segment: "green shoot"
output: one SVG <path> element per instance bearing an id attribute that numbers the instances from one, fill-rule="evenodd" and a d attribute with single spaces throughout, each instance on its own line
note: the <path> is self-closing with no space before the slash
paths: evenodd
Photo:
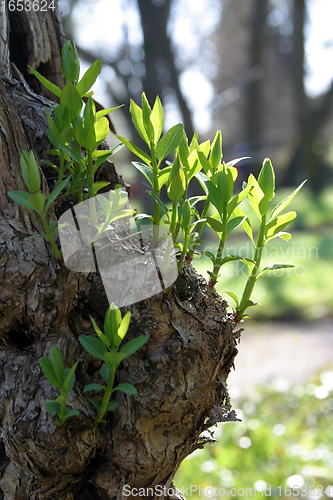
<path id="1" fill-rule="evenodd" d="M 75 383 L 75 372 L 78 362 L 75 363 L 71 369 L 65 369 L 63 360 L 59 349 L 54 346 L 50 349 L 49 358 L 45 357 L 40 358 L 39 363 L 48 381 L 59 390 L 60 396 L 53 400 L 46 399 L 45 409 L 50 413 L 58 415 L 57 424 L 62 425 L 71 417 L 80 415 L 77 409 L 66 411 L 67 401 L 67 397 L 73 388 Z"/>
<path id="2" fill-rule="evenodd" d="M 115 372 L 121 361 L 127 358 L 134 353 L 149 339 L 144 335 L 135 338 L 128 342 L 119 350 L 119 348 L 128 330 L 130 319 L 130 312 L 127 312 L 123 318 L 119 309 L 112 303 L 105 316 L 104 329 L 104 334 L 99 328 L 92 317 L 91 320 L 98 337 L 88 336 L 80 336 L 79 340 L 88 353 L 98 359 L 103 361 L 100 371 L 101 376 L 104 381 L 105 385 L 93 383 L 86 386 L 83 392 L 104 390 L 102 402 L 94 398 L 90 398 L 90 402 L 97 408 L 98 412 L 95 418 L 96 423 L 105 422 L 104 417 L 106 412 L 113 410 L 117 407 L 117 402 L 109 400 L 113 393 L 118 390 L 131 395 L 137 394 L 136 388 L 132 385 L 128 383 L 122 383 L 114 387 Z"/>

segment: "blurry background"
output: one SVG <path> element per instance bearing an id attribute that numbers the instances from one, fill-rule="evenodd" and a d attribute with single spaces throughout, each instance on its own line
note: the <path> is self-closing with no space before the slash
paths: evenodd
<path id="1" fill-rule="evenodd" d="M 176 484 L 220 485 L 226 487 L 256 487 L 260 491 L 266 483 L 275 487 L 288 484 L 332 485 L 324 494 L 325 498 L 333 497 L 333 430 L 327 423 L 333 415 L 333 373 L 328 365 L 333 363 L 333 268 L 332 264 L 333 236 L 333 0 L 59 0 L 66 32 L 77 44 L 83 68 L 101 56 L 103 61 L 102 75 L 95 87 L 95 98 L 106 107 L 125 105 L 111 116 L 118 133 L 145 147 L 132 128 L 128 110 L 130 97 L 140 104 L 143 90 L 151 103 L 159 94 L 165 109 L 167 128 L 182 120 L 189 138 L 197 128 L 200 141 L 213 138 L 217 129 L 222 129 L 224 161 L 245 156 L 252 158 L 239 164 L 239 180 L 245 179 L 250 171 L 257 174 L 265 157 L 270 157 L 276 170 L 279 201 L 304 179 L 309 180 L 291 206 L 299 214 L 292 228 L 293 240 L 267 247 L 263 263 L 292 263 L 297 266 L 280 276 L 266 274 L 258 282 L 253 299 L 264 304 L 250 312 L 254 319 L 247 323 L 236 361 L 236 370 L 229 382 L 234 407 L 239 407 L 243 424 L 229 423 L 219 427 L 219 444 L 194 454 L 183 463 Z M 131 165 L 133 157 L 123 149 L 114 158 L 117 170 L 132 186 L 132 208 L 150 212 L 150 198 L 145 192 L 148 186 Z M 239 294 L 244 286 L 246 275 L 242 265 L 231 263 L 224 268 L 218 287 L 219 292 L 230 289 Z M 244 255 L 252 251 L 240 229 L 228 245 Z M 202 259 L 195 265 L 204 276 L 210 264 Z M 205 235 L 205 246 L 215 246 L 208 230 Z M 114 137 L 110 137 L 111 145 L 118 143 Z M 264 383 L 266 389 L 254 389 Z"/>

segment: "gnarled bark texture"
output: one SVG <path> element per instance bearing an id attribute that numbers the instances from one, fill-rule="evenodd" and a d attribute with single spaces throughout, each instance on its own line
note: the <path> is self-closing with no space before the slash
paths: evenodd
<path id="1" fill-rule="evenodd" d="M 36 68 L 58 85 L 62 84 L 60 50 L 65 39 L 57 13 L 16 12 L 10 16 L 6 8 L 2 7 L 0 52 L 3 73 L 0 82 L 0 407 L 0 500 L 51 500 L 123 499 L 122 487 L 126 484 L 135 487 L 169 486 L 181 461 L 194 450 L 213 440 L 209 427 L 216 422 L 234 418 L 230 408 L 226 382 L 234 359 L 239 332 L 235 332 L 233 318 L 226 313 L 226 304 L 189 265 L 184 268 L 173 286 L 156 296 L 130 307 L 132 316 L 127 340 L 141 334 L 149 336 L 148 342 L 135 354 L 121 364 L 116 375 L 117 382 L 129 382 L 136 385 L 138 396 L 130 396 L 117 392 L 118 408 L 107 415 L 107 423 L 96 426 L 93 418 L 94 410 L 83 393 L 85 384 L 98 381 L 100 364 L 84 351 L 78 341 L 79 334 L 92 334 L 91 315 L 101 325 L 108 305 L 100 275 L 73 273 L 57 263 L 53 257 L 48 243 L 41 239 L 27 240 L 30 235 L 44 232 L 36 214 L 13 203 L 6 194 L 9 189 L 25 189 L 19 166 L 20 153 L 24 149 L 33 149 L 38 158 L 47 147 L 45 109 L 50 108 L 50 101 L 34 92 L 28 85 L 27 63 Z M 67 367 L 78 360 L 77 383 L 68 400 L 69 405 L 80 410 L 80 416 L 70 419 L 65 426 L 56 426 L 55 417 L 44 411 L 45 398 L 57 398 L 57 390 L 49 384 L 39 366 L 38 358 L 48 354 L 52 344 L 60 348 Z M 48 191 L 47 179 L 43 177 L 43 191 Z M 115 183 L 120 181 L 114 171 Z"/>

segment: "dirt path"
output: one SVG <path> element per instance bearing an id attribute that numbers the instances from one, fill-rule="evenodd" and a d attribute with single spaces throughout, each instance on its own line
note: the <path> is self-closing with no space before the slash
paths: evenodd
<path id="1" fill-rule="evenodd" d="M 307 383 L 312 375 L 321 369 L 329 366 L 333 369 L 333 322 L 310 323 L 301 323 L 295 324 L 281 323 L 263 324 L 250 322 L 245 323 L 239 348 L 239 353 L 236 357 L 235 362 L 236 371 L 232 372 L 228 378 L 228 382 L 231 398 L 246 396 L 254 397 L 258 385 L 277 383 L 291 386 L 300 383 Z"/>

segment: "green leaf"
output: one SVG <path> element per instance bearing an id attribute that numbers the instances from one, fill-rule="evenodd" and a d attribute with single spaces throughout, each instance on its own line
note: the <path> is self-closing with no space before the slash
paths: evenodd
<path id="1" fill-rule="evenodd" d="M 44 213 L 44 209 L 46 198 L 44 194 L 42 193 L 36 193 L 34 194 L 29 196 L 28 201 L 31 205 L 33 209 L 37 211 L 39 214 Z"/>
<path id="2" fill-rule="evenodd" d="M 206 183 L 208 180 L 208 179 L 207 175 L 202 172 L 198 172 L 195 176 L 198 181 L 203 189 L 206 195 L 208 195 L 208 190 L 206 184 Z"/>
<path id="3" fill-rule="evenodd" d="M 100 373 L 102 377 L 106 384 L 108 384 L 109 379 L 110 375 L 110 370 L 108 365 L 106 364 L 108 363 L 103 363 L 103 364 L 100 369 Z"/>
<path id="4" fill-rule="evenodd" d="M 49 355 L 57 380 L 63 382 L 65 375 L 65 370 L 63 361 L 62 356 L 59 349 L 54 346 L 50 349 Z"/>
<path id="5" fill-rule="evenodd" d="M 247 257 L 244 257 L 240 255 L 228 255 L 222 259 L 222 264 L 224 264 L 231 261 L 238 260 L 242 262 L 247 265 L 248 268 L 251 269 L 253 268 L 253 264 L 255 264 L 255 262 L 254 260 Z"/>
<path id="6" fill-rule="evenodd" d="M 31 204 L 28 200 L 30 198 L 31 194 L 27 192 L 21 191 L 13 190 L 7 192 L 8 196 L 15 202 L 26 207 L 30 209 L 34 209 L 33 208 Z"/>
<path id="7" fill-rule="evenodd" d="M 110 182 L 104 181 L 96 181 L 92 186 L 92 192 L 93 196 L 101 189 L 110 185 Z"/>
<path id="8" fill-rule="evenodd" d="M 154 144 L 157 144 L 163 131 L 164 123 L 164 112 L 159 96 L 157 96 L 150 116 L 150 120 L 153 126 L 154 132 Z"/>
<path id="9" fill-rule="evenodd" d="M 191 217 L 191 206 L 189 201 L 187 200 L 186 200 L 182 208 L 182 219 L 181 226 L 184 232 L 188 231 L 190 227 Z"/>
<path id="10" fill-rule="evenodd" d="M 259 306 L 262 304 L 253 301 L 249 299 L 246 304 L 245 308 L 251 307 L 253 306 L 256 307 L 254 306 Z"/>
<path id="11" fill-rule="evenodd" d="M 45 407 L 46 411 L 50 413 L 51 414 L 59 414 L 61 410 L 61 405 L 60 407 L 59 403 L 56 403 L 50 400 L 47 400 Z"/>
<path id="12" fill-rule="evenodd" d="M 96 143 L 94 149 L 100 145 L 107 137 L 109 132 L 109 124 L 108 120 L 104 117 L 102 117 L 95 122 L 94 126 L 94 130 L 96 139 Z"/>
<path id="13" fill-rule="evenodd" d="M 222 156 L 222 137 L 220 129 L 216 134 L 211 147 L 211 152 L 209 157 L 209 161 L 211 168 L 211 172 L 215 172 L 216 168 L 217 169 L 221 162 Z"/>
<path id="14" fill-rule="evenodd" d="M 106 411 L 111 411 L 117 408 L 118 404 L 118 403 L 114 401 L 110 401 L 112 402 L 109 402 L 107 406 Z"/>
<path id="15" fill-rule="evenodd" d="M 242 158 L 238 158 L 230 161 L 226 163 L 227 166 L 232 167 L 239 162 L 246 159 L 248 159 L 251 157 L 240 157 Z"/>
<path id="16" fill-rule="evenodd" d="M 78 362 L 70 369 L 67 368 L 65 371 L 65 374 L 64 389 L 66 393 L 66 395 L 70 393 L 73 388 L 75 384 L 75 373 L 74 373 L 77 366 Z"/>
<path id="17" fill-rule="evenodd" d="M 103 385 L 97 383 L 93 383 L 86 385 L 83 391 L 83 392 L 94 391 L 99 391 L 103 389 L 105 389 Z"/>
<path id="18" fill-rule="evenodd" d="M 70 41 L 68 40 L 65 44 L 62 51 L 62 69 L 63 75 L 66 81 L 74 84 L 74 82 L 78 81 L 80 72 L 80 66 L 79 57 L 75 45 L 73 49 Z"/>
<path id="19" fill-rule="evenodd" d="M 232 298 L 235 301 L 237 308 L 239 304 L 239 300 L 235 293 L 234 293 L 230 291 L 224 291 L 221 293 L 225 293 Z"/>
<path id="20" fill-rule="evenodd" d="M 294 265 L 282 264 L 273 264 L 275 265 L 271 265 L 267 266 L 258 274 L 257 279 L 265 273 L 271 271 L 273 271 L 279 269 L 291 268 L 295 267 Z"/>
<path id="21" fill-rule="evenodd" d="M 128 311 L 123 318 L 121 322 L 117 332 L 114 336 L 113 341 L 115 347 L 117 348 L 119 347 L 127 332 L 129 327 L 131 315 L 130 311 Z"/>
<path id="22" fill-rule="evenodd" d="M 271 214 L 271 220 L 275 217 L 282 211 L 286 208 L 295 196 L 300 190 L 303 186 L 305 184 L 306 180 L 305 180 L 288 196 L 283 200 L 275 207 L 274 208 Z"/>
<path id="23" fill-rule="evenodd" d="M 273 167 L 270 159 L 266 158 L 263 163 L 263 165 L 258 177 L 258 183 L 265 196 L 265 198 L 269 201 L 274 197 L 275 193 L 275 175 Z"/>
<path id="24" fill-rule="evenodd" d="M 181 197 L 185 191 L 186 187 L 186 181 L 184 171 L 182 166 L 176 174 L 170 183 L 167 191 L 169 199 L 173 201 L 179 201 Z"/>
<path id="25" fill-rule="evenodd" d="M 115 391 L 117 390 L 126 393 L 126 394 L 135 395 L 137 394 L 137 390 L 132 384 L 128 383 L 121 383 L 112 390 Z"/>
<path id="26" fill-rule="evenodd" d="M 80 164 L 83 167 L 85 167 L 85 162 L 83 158 L 79 152 L 72 148 L 63 144 L 59 144 L 59 147 L 71 158 L 76 162 Z"/>
<path id="27" fill-rule="evenodd" d="M 223 202 L 220 198 L 218 189 L 212 181 L 208 180 L 207 182 L 206 180 L 206 186 L 208 190 L 209 196 L 212 203 L 218 211 L 220 215 L 221 216 L 222 216 L 223 210 Z"/>
<path id="28" fill-rule="evenodd" d="M 107 115 L 114 111 L 123 107 L 125 105 L 121 105 L 116 107 L 106 109 L 102 109 L 96 112 L 96 119 L 98 119 Z"/>
<path id="29" fill-rule="evenodd" d="M 171 169 L 169 177 L 169 182 L 167 191 L 169 199 L 173 201 L 179 201 L 184 192 L 186 188 L 186 180 L 184 170 L 180 163 L 179 154 L 177 154 Z"/>
<path id="30" fill-rule="evenodd" d="M 71 417 L 77 416 L 81 415 L 80 414 L 79 410 L 75 409 L 71 409 L 73 410 L 70 410 L 66 413 L 65 418 L 66 420 Z"/>
<path id="31" fill-rule="evenodd" d="M 29 190 L 32 194 L 40 192 L 41 181 L 40 172 L 33 151 L 30 151 L 30 153 L 22 152 L 21 157 L 21 167 L 24 180 Z"/>
<path id="32" fill-rule="evenodd" d="M 131 99 L 130 102 L 130 111 L 132 118 L 133 123 L 137 131 L 146 144 L 150 145 L 150 142 L 146 131 L 143 122 L 143 117 L 141 108 Z"/>
<path id="33" fill-rule="evenodd" d="M 90 319 L 93 325 L 95 332 L 99 335 L 103 333 L 98 326 L 93 318 L 90 315 Z"/>
<path id="34" fill-rule="evenodd" d="M 70 176 L 65 179 L 53 190 L 48 198 L 45 210 L 49 209 L 48 208 L 51 204 L 58 196 L 68 183 L 71 177 L 72 176 Z"/>
<path id="35" fill-rule="evenodd" d="M 250 174 L 248 181 L 248 186 L 253 186 L 253 189 L 248 193 L 247 198 L 252 206 L 253 210 L 259 219 L 261 221 L 261 216 L 268 212 L 268 202 L 264 195 L 264 194 L 259 185 L 253 174 Z"/>
<path id="36" fill-rule="evenodd" d="M 161 190 L 162 186 L 168 182 L 169 177 L 171 170 L 172 166 L 168 166 L 158 172 L 158 185 L 159 191 Z"/>
<path id="37" fill-rule="evenodd" d="M 223 165 L 219 172 L 214 175 L 214 182 L 218 190 L 219 195 L 220 199 L 223 203 L 228 202 L 232 197 L 234 181 L 231 169 Z"/>
<path id="38" fill-rule="evenodd" d="M 77 83 L 76 88 L 81 98 L 91 89 L 101 71 L 102 64 L 101 63 L 101 59 L 98 59 L 90 66 L 83 76 L 81 80 Z"/>
<path id="39" fill-rule="evenodd" d="M 144 176 L 153 187 L 153 172 L 150 166 L 143 164 L 139 162 L 132 162 L 133 166 L 143 174 Z"/>
<path id="40" fill-rule="evenodd" d="M 291 221 L 295 219 L 297 215 L 295 211 L 290 211 L 292 212 L 288 212 L 269 221 L 265 229 L 267 239 L 268 238 L 275 235 L 289 225 Z"/>
<path id="41" fill-rule="evenodd" d="M 101 405 L 99 401 L 95 398 L 91 397 L 90 399 L 89 397 L 89 401 L 99 410 Z"/>
<path id="42" fill-rule="evenodd" d="M 96 160 L 95 163 L 94 168 L 94 172 L 96 172 L 100 165 L 101 165 L 110 157 L 114 154 L 114 151 L 101 151 L 105 154 L 99 156 Z M 94 159 L 94 154 L 93 157 Z"/>
<path id="43" fill-rule="evenodd" d="M 239 217 L 235 217 L 230 219 L 227 224 L 227 230 L 226 234 L 228 235 L 232 231 L 241 225 L 242 225 L 246 218 L 246 216 L 242 217 L 240 215 Z"/>
<path id="44" fill-rule="evenodd" d="M 150 146 L 150 143 L 154 143 L 154 138 L 155 134 L 152 122 L 151 122 L 150 118 L 152 110 L 151 109 L 148 101 L 144 92 L 142 94 L 142 114 L 143 122 L 149 141 L 148 145 Z"/>
<path id="45" fill-rule="evenodd" d="M 117 137 L 128 149 L 142 160 L 148 165 L 150 166 L 151 162 L 151 159 L 145 152 L 135 145 L 128 140 L 119 135 L 117 135 Z"/>
<path id="46" fill-rule="evenodd" d="M 46 114 L 49 126 L 57 142 L 58 142 L 60 136 L 60 132 L 57 126 L 53 120 L 48 110 L 46 110 Z"/>
<path id="47" fill-rule="evenodd" d="M 60 380 L 58 379 L 53 367 L 52 363 L 50 359 L 46 357 L 43 357 L 39 359 L 39 363 L 48 381 L 53 385 L 59 389 L 62 385 L 62 379 Z"/>
<path id="48" fill-rule="evenodd" d="M 60 102 L 60 107 L 62 114 L 64 114 L 66 106 L 69 110 L 70 114 L 72 123 L 74 123 L 79 115 L 82 108 L 82 100 L 77 90 L 72 83 L 68 82 L 65 86 L 62 92 Z"/>
<path id="49" fill-rule="evenodd" d="M 122 348 L 120 352 L 124 355 L 124 359 L 125 359 L 134 353 L 148 341 L 149 337 L 144 335 L 135 338 L 126 343 Z"/>
<path id="50" fill-rule="evenodd" d="M 222 223 L 220 221 L 213 217 L 207 217 L 207 223 L 216 233 L 220 234 L 224 232 L 224 227 Z"/>
<path id="51" fill-rule="evenodd" d="M 104 323 L 104 331 L 108 338 L 113 342 L 113 339 L 117 332 L 122 320 L 121 315 L 120 309 L 115 306 L 116 305 L 112 303 L 108 309 L 107 310 Z"/>
<path id="52" fill-rule="evenodd" d="M 253 188 L 251 187 L 253 186 L 247 186 L 246 188 L 242 190 L 239 194 L 233 197 L 228 204 L 227 211 L 228 209 L 228 216 L 230 216 L 235 209 L 245 198 Z"/>
<path id="53" fill-rule="evenodd" d="M 160 162 L 165 158 L 169 156 L 179 145 L 182 139 L 183 131 L 183 124 L 179 123 L 168 130 L 164 136 L 160 140 L 157 146 L 156 150 L 156 154 L 159 161 Z"/>
<path id="54" fill-rule="evenodd" d="M 46 79 L 42 75 L 32 68 L 33 67 L 28 66 L 29 69 L 42 84 L 42 85 L 55 95 L 60 98 L 62 93 L 61 89 L 51 82 Z"/>
<path id="55" fill-rule="evenodd" d="M 160 208 L 163 215 L 166 215 L 169 211 L 168 207 L 158 198 L 153 191 L 147 191 L 149 195 L 153 197 L 153 198 L 158 204 Z"/>
<path id="56" fill-rule="evenodd" d="M 212 252 L 208 251 L 203 251 L 202 254 L 206 256 L 212 261 L 213 265 L 215 265 L 215 256 Z"/>
<path id="57" fill-rule="evenodd" d="M 106 347 L 100 339 L 90 336 L 81 336 L 80 335 L 79 340 L 82 346 L 86 349 L 88 353 L 95 357 L 99 359 L 104 360 L 104 356 L 107 351 Z"/>

